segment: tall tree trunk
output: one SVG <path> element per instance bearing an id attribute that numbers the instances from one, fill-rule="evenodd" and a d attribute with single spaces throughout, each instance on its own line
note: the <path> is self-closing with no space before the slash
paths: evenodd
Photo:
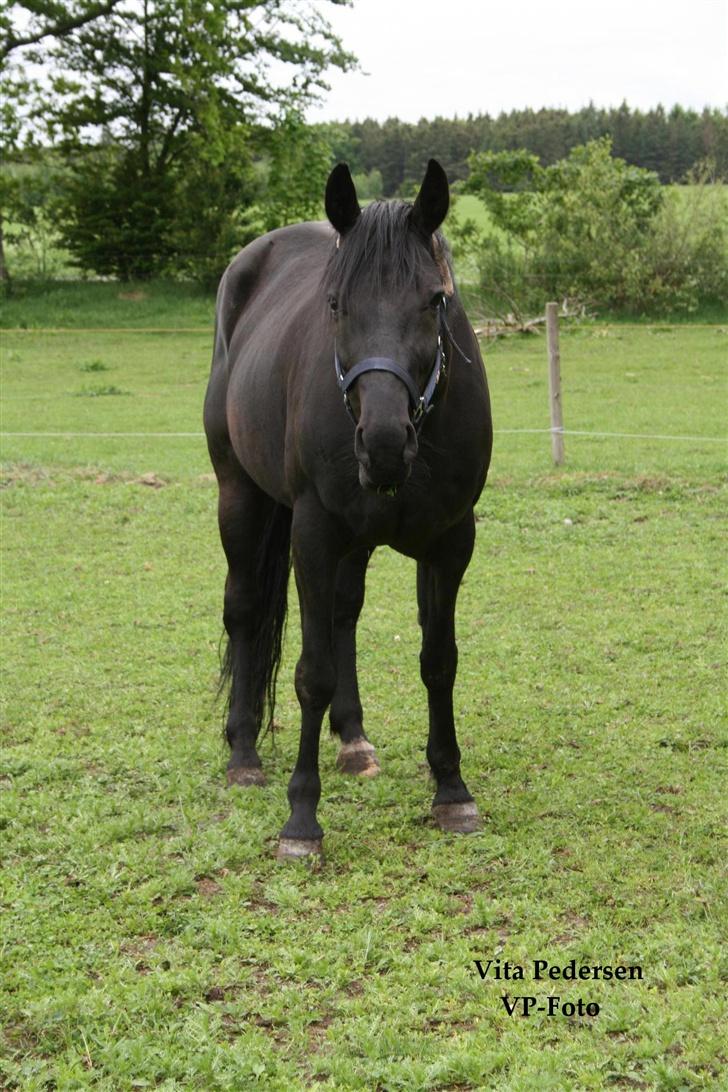
<path id="1" fill-rule="evenodd" d="M 6 263 L 4 247 L 4 225 L 2 216 L 0 216 L 0 286 L 4 295 L 9 296 L 11 293 L 12 287 L 10 274 Z"/>
<path id="2" fill-rule="evenodd" d="M 150 171 L 150 124 L 151 102 L 151 81 L 149 43 L 149 19 L 148 0 L 144 0 L 143 9 L 143 63 L 141 97 L 140 136 L 140 143 L 142 174 L 145 179 L 149 179 Z"/>

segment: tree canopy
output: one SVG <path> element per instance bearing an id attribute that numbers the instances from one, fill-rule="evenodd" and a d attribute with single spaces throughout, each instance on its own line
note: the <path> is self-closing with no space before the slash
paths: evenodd
<path id="1" fill-rule="evenodd" d="M 22 53 L 42 69 L 43 76 L 23 90 L 32 109 L 14 112 L 13 127 L 16 148 L 31 137 L 50 139 L 62 151 L 71 179 L 58 211 L 66 244 L 84 267 L 125 277 L 154 275 L 178 255 L 182 262 L 195 256 L 196 247 L 214 251 L 212 263 L 216 269 L 245 238 L 247 230 L 239 209 L 256 203 L 256 179 L 252 157 L 269 154 L 274 123 L 287 119 L 290 140 L 302 137 L 294 119 L 325 87 L 329 67 L 349 68 L 354 63 L 315 4 L 293 0 L 131 0 L 59 3 L 45 1 L 11 5 L 2 20 L 3 52 L 12 58 Z M 11 83 L 21 77 L 19 68 L 5 77 Z"/>
<path id="2" fill-rule="evenodd" d="M 473 152 L 529 151 L 545 167 L 567 157 L 572 148 L 609 135 L 614 153 L 631 165 L 655 171 L 663 183 L 681 182 L 696 162 L 710 157 L 715 163 L 718 176 L 728 176 L 728 110 L 708 107 L 701 111 L 688 110 L 678 105 L 668 109 L 658 105 L 647 111 L 632 109 L 624 102 L 619 108 L 603 109 L 592 104 L 574 112 L 553 108 L 515 110 L 494 115 L 470 114 L 453 118 L 422 119 L 416 123 L 406 123 L 394 117 L 382 122 L 369 118 L 359 121 L 337 121 L 320 126 L 325 137 L 331 144 L 336 158 L 347 160 L 353 172 L 367 174 L 376 169 L 382 173 L 382 192 L 386 197 L 405 192 L 418 181 L 429 156 L 435 155 L 445 168 L 452 183 L 468 177 L 468 156 Z"/>

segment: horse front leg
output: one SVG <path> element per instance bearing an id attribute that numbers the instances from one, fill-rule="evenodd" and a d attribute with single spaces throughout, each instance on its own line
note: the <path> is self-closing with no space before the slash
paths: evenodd
<path id="1" fill-rule="evenodd" d="M 341 560 L 337 572 L 334 611 L 334 651 L 337 673 L 337 683 L 330 710 L 330 725 L 332 733 L 340 738 L 341 744 L 336 762 L 338 769 L 345 773 L 366 777 L 375 776 L 381 771 L 375 748 L 367 738 L 363 726 L 363 712 L 359 693 L 356 665 L 356 626 L 364 601 L 365 573 L 372 552 L 367 548 L 360 548 Z"/>
<path id="2" fill-rule="evenodd" d="M 423 639 L 420 659 L 421 677 L 428 691 L 429 725 L 427 758 L 437 785 L 431 811 L 442 830 L 465 833 L 479 829 L 477 807 L 462 778 L 460 770 L 460 752 L 457 742 L 453 710 L 453 689 L 457 670 L 458 652 L 455 637 L 455 608 L 458 589 L 471 557 L 474 543 L 474 520 L 472 512 L 440 538 L 426 559 L 418 563 L 417 584 L 419 613 Z"/>
<path id="3" fill-rule="evenodd" d="M 302 649 L 295 673 L 295 685 L 301 711 L 301 730 L 297 761 L 287 790 L 291 813 L 280 834 L 277 856 L 281 859 L 321 855 L 323 832 L 316 815 L 321 789 L 319 770 L 319 741 L 323 718 L 336 689 L 336 668 L 333 644 L 333 616 L 337 567 L 341 555 L 340 544 L 333 522 L 314 497 L 308 495 L 296 502 L 293 510 L 292 539 L 293 562 L 300 604 L 302 631 Z"/>

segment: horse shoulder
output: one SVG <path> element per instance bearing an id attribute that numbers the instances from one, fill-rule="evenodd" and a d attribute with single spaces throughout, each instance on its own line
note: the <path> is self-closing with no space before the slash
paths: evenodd
<path id="1" fill-rule="evenodd" d="M 325 254 L 332 236 L 331 227 L 323 223 L 302 223 L 277 229 L 252 241 L 232 261 L 223 275 L 218 292 L 216 310 L 218 337 L 222 348 L 227 349 L 240 319 L 260 291 L 275 291 L 276 277 L 298 260 L 304 265 L 317 265 L 316 258 Z"/>

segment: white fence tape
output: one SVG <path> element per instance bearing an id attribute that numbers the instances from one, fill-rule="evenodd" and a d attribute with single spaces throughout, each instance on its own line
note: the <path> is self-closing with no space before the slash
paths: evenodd
<path id="1" fill-rule="evenodd" d="M 1 431 L 0 439 L 11 438 L 103 438 L 185 438 L 204 439 L 204 432 L 91 432 L 17 431 Z M 649 440 L 717 443 L 728 443 L 728 436 L 724 437 L 665 434 L 644 434 L 563 429 L 562 434 L 571 436 Z M 526 427 L 515 429 L 495 429 L 496 435 L 517 434 L 549 434 L 552 430 L 548 428 L 531 429 Z"/>

